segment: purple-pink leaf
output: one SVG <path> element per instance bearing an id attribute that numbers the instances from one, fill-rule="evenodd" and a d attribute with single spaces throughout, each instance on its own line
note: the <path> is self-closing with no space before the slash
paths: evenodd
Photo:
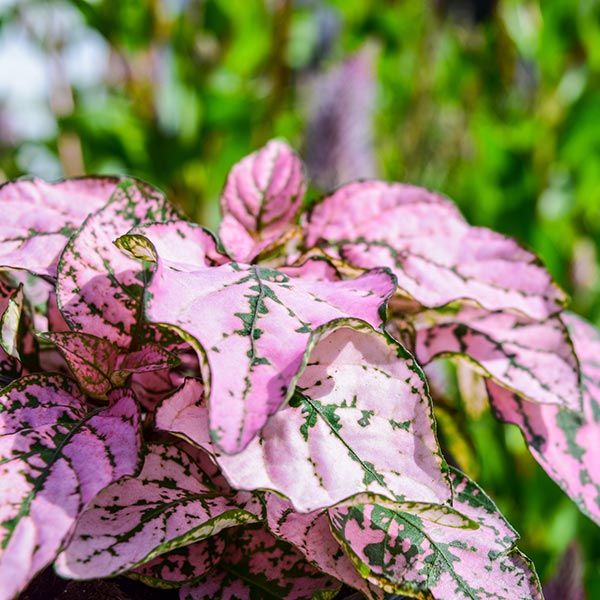
<path id="1" fill-rule="evenodd" d="M 149 444 L 143 469 L 139 476 L 123 479 L 104 489 L 79 519 L 71 542 L 59 556 L 55 564 L 58 574 L 73 579 L 89 579 L 113 576 L 141 565 L 164 553 L 217 534 L 225 528 L 255 521 L 254 508 L 252 513 L 235 497 L 227 498 L 215 492 L 210 482 L 188 455 L 177 447 L 153 443 Z"/>
<path id="2" fill-rule="evenodd" d="M 422 373 L 410 355 L 393 340 L 359 322 L 354 327 L 330 330 L 325 326 L 311 338 L 308 348 L 310 355 L 289 404 L 274 414 L 255 439 L 242 451 L 234 455 L 220 454 L 209 440 L 206 406 L 202 401 L 200 384 L 190 379 L 178 393 L 163 401 L 156 412 L 156 423 L 159 428 L 179 434 L 214 453 L 221 471 L 235 489 L 270 489 L 287 496 L 298 511 L 307 512 L 330 506 L 355 495 L 366 492 L 378 493 L 391 499 L 442 503 L 450 499 L 450 488 L 445 471 L 445 464 L 435 438 L 435 426 Z"/>
<path id="3" fill-rule="evenodd" d="M 139 580 L 153 587 L 163 588 L 180 587 L 185 584 L 193 584 L 209 572 L 219 561 L 226 547 L 226 543 L 221 534 L 209 538 L 188 545 L 159 556 L 127 573 L 128 577 Z"/>
<path id="4" fill-rule="evenodd" d="M 122 394 L 112 397 L 110 407 L 89 411 L 74 382 L 60 375 L 41 374 L 24 377 L 4 389 L 0 395 L 0 518 L 2 528 L 0 551 L 0 599 L 8 600 L 24 589 L 35 574 L 52 562 L 62 545 L 68 538 L 77 518 L 99 491 L 122 476 L 134 474 L 138 467 L 141 442 L 139 431 L 139 411 L 132 397 Z"/>
<path id="5" fill-rule="evenodd" d="M 148 343 L 135 352 L 126 352 L 108 340 L 84 333 L 67 331 L 42 334 L 41 338 L 56 345 L 61 351 L 73 374 L 82 388 L 89 396 L 104 400 L 113 388 L 123 386 L 127 378 L 133 373 L 145 373 L 169 368 L 177 364 L 177 357 L 158 344 Z"/>
<path id="6" fill-rule="evenodd" d="M 462 474 L 456 472 L 452 475 L 455 495 L 452 509 L 446 505 L 402 504 L 370 504 L 329 510 L 333 531 L 361 574 L 369 581 L 388 592 L 424 596 L 429 592 L 437 600 L 475 600 L 481 598 L 493 598 L 497 600 L 542 600 L 539 582 L 527 559 L 514 548 L 516 534 L 482 490 Z"/>
<path id="7" fill-rule="evenodd" d="M 361 591 L 369 600 L 380 600 L 384 595 L 381 589 L 368 583 L 358 572 L 346 554 L 340 551 L 339 543 L 332 534 L 328 516 L 326 511 L 304 514 L 296 512 L 288 501 L 274 494 L 265 494 L 268 527 L 273 534 L 298 548 L 306 558 L 323 572 L 333 577 L 346 585 Z"/>
<path id="8" fill-rule="evenodd" d="M 62 313 L 71 330 L 85 332 L 108 340 L 123 348 L 129 348 L 134 338 L 154 337 L 141 327 L 142 305 L 145 271 L 139 262 L 124 255 L 112 242 L 142 222 L 163 221 L 177 216 L 162 194 L 139 182 L 128 180 L 119 184 L 106 206 L 86 219 L 81 228 L 70 240 L 61 256 L 58 269 L 57 295 Z"/>
<path id="9" fill-rule="evenodd" d="M 199 261 L 186 265 L 181 262 L 181 254 L 177 247 L 165 247 L 160 240 L 161 231 L 149 227 L 143 231 L 149 240 L 145 249 L 141 235 L 126 236 L 120 240 L 120 246 L 141 257 L 148 257 L 153 251 L 151 244 L 165 252 L 158 253 L 156 269 L 149 287 L 146 314 L 150 321 L 175 327 L 189 341 L 201 345 L 200 357 L 203 377 L 209 401 L 211 435 L 219 448 L 228 453 L 240 452 L 292 393 L 294 380 L 303 361 L 311 333 L 318 327 L 336 320 L 341 327 L 343 319 L 359 318 L 377 328 L 382 326 L 382 313 L 388 298 L 395 288 L 393 277 L 386 270 L 374 269 L 351 281 L 317 281 L 298 279 L 272 269 L 233 263 L 208 268 Z"/>
<path id="10" fill-rule="evenodd" d="M 600 334 L 593 326 L 573 314 L 563 313 L 562 317 L 569 330 L 576 354 L 580 362 L 583 393 L 583 407 L 581 411 L 574 411 L 558 406 L 534 404 L 503 388 L 491 381 L 487 382 L 489 396 L 496 414 L 501 420 L 518 425 L 522 430 L 533 456 L 566 493 L 574 500 L 581 511 L 600 525 L 600 364 L 598 360 L 600 353 Z"/>
<path id="11" fill-rule="evenodd" d="M 420 363 L 425 364 L 437 357 L 461 355 L 477 363 L 485 375 L 491 377 L 500 385 L 513 391 L 534 402 L 561 405 L 577 410 L 581 405 L 581 395 L 579 389 L 579 368 L 567 330 L 559 317 L 551 317 L 543 321 L 536 321 L 508 312 L 489 312 L 473 307 L 465 307 L 455 313 L 422 313 L 415 318 L 413 324 L 416 330 L 415 353 Z"/>
<path id="12" fill-rule="evenodd" d="M 230 531 L 230 542 L 218 567 L 203 580 L 196 585 L 183 587 L 180 593 L 181 600 L 234 600 L 238 598 L 260 598 L 266 600 L 296 600 L 319 599 L 326 600 L 334 598 L 340 588 L 340 583 L 321 572 L 311 565 L 298 550 L 291 545 L 273 536 L 260 525 Z"/>
<path id="13" fill-rule="evenodd" d="M 55 276 L 58 257 L 71 236 L 89 214 L 96 211 L 106 204 L 118 182 L 118 178 L 105 178 L 82 178 L 50 184 L 38 179 L 17 181 L 4 184 L 0 189 L 0 212 L 3 216 L 0 225 L 0 266 L 27 270 L 35 274 Z"/>
<path id="14" fill-rule="evenodd" d="M 221 206 L 223 218 L 219 232 L 220 237 L 231 256 L 236 260 L 242 262 L 249 262 L 262 250 L 271 244 L 292 225 L 303 200 L 305 189 L 301 162 L 288 145 L 278 140 L 273 140 L 260 150 L 244 158 L 232 168 L 221 196 Z"/>
<path id="15" fill-rule="evenodd" d="M 306 246 L 310 247 L 318 244 L 356 266 L 364 268 L 387 266 L 397 275 L 399 289 L 427 307 L 439 307 L 456 300 L 472 299 L 488 310 L 515 309 L 535 318 L 544 318 L 559 311 L 565 303 L 565 295 L 552 280 L 535 255 L 519 246 L 516 242 L 488 229 L 469 226 L 451 202 L 422 188 L 408 185 L 369 181 L 360 183 L 352 183 L 342 187 L 315 207 L 305 225 Z"/>

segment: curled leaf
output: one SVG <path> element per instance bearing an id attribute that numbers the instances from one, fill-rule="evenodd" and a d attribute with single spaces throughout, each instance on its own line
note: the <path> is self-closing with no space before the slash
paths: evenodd
<path id="1" fill-rule="evenodd" d="M 212 453 L 226 478 L 235 489 L 270 489 L 287 496 L 298 511 L 308 512 L 333 505 L 352 496 L 365 492 L 377 493 L 392 499 L 445 503 L 451 496 L 444 463 L 435 437 L 435 425 L 422 373 L 407 352 L 390 338 L 375 332 L 363 323 L 357 323 L 354 330 L 347 327 L 332 330 L 325 325 L 309 342 L 310 356 L 297 384 L 297 390 L 287 406 L 275 413 L 254 440 L 242 451 L 232 456 L 216 451 L 209 439 L 206 407 L 200 395 L 200 384 L 191 380 L 177 393 L 165 400 L 157 409 L 156 422 L 159 428 L 178 433 Z"/>
<path id="2" fill-rule="evenodd" d="M 415 352 L 419 361 L 425 364 L 437 357 L 456 355 L 466 356 L 480 366 L 484 374 L 493 378 L 498 384 L 511 390 L 534 402 L 561 405 L 577 410 L 581 404 L 581 395 L 579 389 L 579 367 L 567 329 L 558 316 L 541 321 L 536 321 L 508 312 L 490 312 L 472 307 L 465 307 L 455 313 L 437 315 L 425 313 L 417 316 L 414 321 L 416 331 Z"/>
<path id="3" fill-rule="evenodd" d="M 315 565 L 323 572 L 333 577 L 346 585 L 361 591 L 368 599 L 377 600 L 383 598 L 383 592 L 362 578 L 346 554 L 341 551 L 339 543 L 331 532 L 327 511 L 321 511 L 305 514 L 296 512 L 288 501 L 274 494 L 266 494 L 265 498 L 268 527 L 273 534 L 295 546 L 311 563 Z"/>
<path id="4" fill-rule="evenodd" d="M 272 140 L 264 148 L 244 158 L 232 168 L 221 196 L 221 206 L 223 217 L 219 234 L 230 255 L 236 260 L 242 262 L 249 262 L 263 249 L 271 244 L 293 223 L 303 200 L 305 189 L 301 162 L 288 145 L 281 141 Z"/>
<path id="5" fill-rule="evenodd" d="M 0 550 L 0 599 L 7 600 L 19 593 L 37 573 L 53 561 L 61 546 L 68 538 L 77 518 L 98 492 L 121 476 L 133 474 L 138 467 L 141 441 L 139 435 L 139 412 L 133 399 L 126 394 L 116 395 L 108 408 L 89 411 L 75 383 L 59 375 L 39 374 L 21 378 L 3 390 L 0 397 L 0 520 L 2 527 Z"/>
<path id="6" fill-rule="evenodd" d="M 58 346 L 75 377 L 82 388 L 89 396 L 104 400 L 113 388 L 123 386 L 127 378 L 133 373 L 146 373 L 166 369 L 177 364 L 177 357 L 159 345 L 149 343 L 134 352 L 126 352 L 106 339 L 79 332 L 49 332 L 39 337 Z"/>
<path id="7" fill-rule="evenodd" d="M 397 504 L 393 505 L 371 504 L 329 510 L 333 531 L 363 577 L 390 593 L 404 593 L 410 596 L 425 597 L 428 591 L 438 600 L 478 599 L 487 597 L 499 600 L 542 600 L 538 579 L 528 562 L 514 547 L 516 534 L 483 491 L 465 476 L 455 471 L 453 475 L 454 497 L 454 510 L 447 506 Z"/>
<path id="8" fill-rule="evenodd" d="M 216 535 L 209 538 L 179 548 L 159 556 L 127 573 L 128 577 L 139 580 L 153 587 L 163 588 L 180 587 L 185 584 L 193 584 L 209 572 L 219 562 L 227 544 L 221 535 Z"/>
<path id="9" fill-rule="evenodd" d="M 226 599 L 259 597 L 265 600 L 326 600 L 334 598 L 340 586 L 338 582 L 324 574 L 308 563 L 301 553 L 291 545 L 274 537 L 261 526 L 236 529 L 230 532 L 230 542 L 217 568 L 202 581 L 195 585 L 182 588 L 180 595 L 181 600 L 212 600 L 216 598 Z"/>
<path id="10" fill-rule="evenodd" d="M 114 576 L 148 562 L 157 556 L 219 533 L 224 528 L 255 521 L 256 517 L 235 499 L 216 494 L 209 481 L 187 454 L 177 447 L 154 443 L 149 445 L 143 469 L 139 476 L 122 479 L 102 491 L 79 519 L 72 541 L 59 556 L 55 566 L 61 576 L 76 579 L 89 579 Z"/>
<path id="11" fill-rule="evenodd" d="M 565 313 L 561 316 L 569 330 L 576 354 L 580 362 L 583 397 L 583 408 L 578 411 L 559 406 L 534 404 L 488 380 L 487 387 L 493 409 L 501 420 L 515 424 L 520 427 L 533 456 L 546 471 L 575 502 L 581 511 L 600 524 L 600 366 L 597 359 L 600 354 L 600 335 L 596 329 L 584 320 L 572 314 Z"/>
<path id="12" fill-rule="evenodd" d="M 137 261 L 126 256 L 112 244 L 114 240 L 142 222 L 167 220 L 176 216 L 175 210 L 170 206 L 162 194 L 137 181 L 127 180 L 120 183 L 106 206 L 86 219 L 82 226 L 70 240 L 62 253 L 58 269 L 57 293 L 60 309 L 70 329 L 102 337 L 123 348 L 129 348 L 134 338 L 138 342 L 154 335 L 141 329 L 142 309 L 142 300 L 145 278 L 144 270 Z"/>
<path id="13" fill-rule="evenodd" d="M 315 281 L 292 278 L 282 272 L 257 266 L 232 263 L 211 267 L 200 264 L 183 265 L 178 248 L 165 248 L 157 238 L 163 233 L 151 227 L 143 231 L 156 248 L 164 248 L 165 254 L 157 256 L 157 266 L 148 290 L 146 313 L 149 320 L 175 328 L 202 348 L 199 352 L 204 383 L 209 401 L 211 437 L 220 449 L 228 453 L 240 452 L 292 393 L 294 380 L 302 363 L 311 333 L 323 324 L 350 318 L 362 319 L 374 327 L 380 327 L 386 301 L 395 288 L 392 276 L 384 270 L 375 269 L 352 281 Z M 136 250 L 147 256 L 151 248 Z M 139 247 L 142 240 L 137 236 L 135 240 Z"/>
<path id="14" fill-rule="evenodd" d="M 105 177 L 103 178 L 81 178 L 50 184 L 38 179 L 16 181 L 7 183 L 0 187 L 0 212 L 3 216 L 0 226 L 0 266 L 18 269 L 24 269 L 39 275 L 55 276 L 58 257 L 72 235 L 89 214 L 96 211 L 106 204 L 117 184 L 119 179 Z"/>
<path id="15" fill-rule="evenodd" d="M 534 254 L 520 247 L 516 242 L 488 229 L 469 226 L 451 201 L 419 187 L 375 181 L 367 181 L 343 186 L 313 209 L 304 227 L 307 247 L 320 245 L 354 265 L 363 268 L 386 266 L 396 274 L 400 290 L 426 307 L 439 307 L 456 300 L 471 299 L 488 310 L 513 309 L 535 318 L 544 318 L 561 310 L 566 298 Z"/>

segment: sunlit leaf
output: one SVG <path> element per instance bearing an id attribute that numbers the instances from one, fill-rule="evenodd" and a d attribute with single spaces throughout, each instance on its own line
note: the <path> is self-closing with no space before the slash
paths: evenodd
<path id="1" fill-rule="evenodd" d="M 329 509 L 333 531 L 361 574 L 369 581 L 391 593 L 404 593 L 411 596 L 426 597 L 428 591 L 438 600 L 494 598 L 498 600 L 542 600 L 539 583 L 527 560 L 514 547 L 517 536 L 484 492 L 465 476 L 456 472 L 452 475 L 455 494 L 452 510 L 448 506 L 396 504 L 392 505 L 371 504 Z"/>
<path id="2" fill-rule="evenodd" d="M 307 512 L 330 506 L 361 492 L 378 493 L 395 500 L 443 502 L 449 499 L 450 491 L 445 472 L 445 464 L 437 445 L 434 422 L 423 376 L 412 357 L 394 341 L 359 323 L 356 330 L 348 328 L 329 330 L 325 328 L 311 340 L 308 362 L 297 383 L 297 390 L 287 406 L 276 413 L 243 451 L 234 455 L 221 454 L 214 449 L 209 439 L 206 407 L 202 400 L 199 383 L 189 380 L 181 391 L 165 400 L 157 410 L 156 423 L 159 428 L 177 433 L 213 452 L 223 473 L 235 489 L 269 489 L 288 496 L 298 511 Z"/>
<path id="3" fill-rule="evenodd" d="M 487 385 L 492 405 L 498 417 L 504 421 L 516 424 L 520 427 L 534 457 L 547 472 L 574 501 L 583 512 L 600 524 L 600 361 L 600 335 L 596 329 L 582 319 L 566 312 L 562 317 L 568 327 L 581 368 L 583 396 L 583 408 L 579 412 L 556 406 L 531 403 L 490 381 Z"/>
<path id="4" fill-rule="evenodd" d="M 134 400 L 127 393 L 113 397 L 110 407 L 90 411 L 74 382 L 59 375 L 39 374 L 21 378 L 3 390 L 0 397 L 0 521 L 3 526 L 0 548 L 0 599 L 9 599 L 25 588 L 30 579 L 53 560 L 70 533 L 78 517 L 98 492 L 121 476 L 134 474 L 138 467 L 141 441 L 139 435 L 139 413 Z"/>
<path id="5" fill-rule="evenodd" d="M 278 140 L 273 140 L 260 150 L 244 158 L 232 168 L 221 196 L 221 206 L 223 217 L 219 232 L 220 237 L 231 256 L 238 262 L 249 262 L 263 249 L 271 244 L 288 228 L 292 225 L 304 197 L 305 188 L 301 162 L 288 145 Z"/>
<path id="6" fill-rule="evenodd" d="M 201 346 L 202 373 L 209 401 L 211 437 L 224 452 L 233 453 L 242 450 L 272 415 L 291 394 L 294 379 L 302 363 L 311 333 L 318 327 L 329 322 L 352 318 L 362 319 L 375 327 L 381 327 L 384 307 L 395 286 L 393 279 L 385 270 L 375 269 L 352 281 L 313 281 L 293 278 L 270 268 L 232 263 L 211 267 L 201 260 L 184 266 L 179 249 L 166 247 L 158 241 L 155 245 L 165 251 L 157 257 L 157 266 L 148 290 L 146 314 L 152 322 L 173 326 Z M 143 238 L 132 236 L 138 248 L 133 250 L 141 256 L 148 256 L 152 248 L 141 248 Z M 163 232 L 149 227 L 143 232 L 153 243 Z M 120 242 L 123 247 L 127 242 L 126 238 Z M 202 248 L 195 254 L 203 256 Z"/>
<path id="7" fill-rule="evenodd" d="M 320 244 L 355 266 L 370 268 L 381 266 L 389 267 L 397 277 L 400 289 L 426 307 L 439 307 L 456 300 L 471 299 L 488 309 L 516 309 L 535 318 L 543 318 L 560 310 L 565 302 L 565 295 L 556 285 L 534 254 L 522 248 L 514 241 L 488 229 L 469 226 L 451 201 L 419 187 L 375 181 L 347 184 L 315 206 L 304 226 L 307 247 Z"/>
<path id="8" fill-rule="evenodd" d="M 124 348 L 129 348 L 134 338 L 144 337 L 141 327 L 143 293 L 146 273 L 140 263 L 126 256 L 113 244 L 114 240 L 142 222 L 162 221 L 175 217 L 176 213 L 163 195 L 144 184 L 131 180 L 127 180 L 119 184 L 106 206 L 86 219 L 81 228 L 70 240 L 61 256 L 58 271 L 57 295 L 63 316 L 71 329 L 102 337 Z"/>
<path id="9" fill-rule="evenodd" d="M 108 577 L 127 571 L 151 560 L 159 555 L 219 533 L 222 529 L 256 520 L 255 516 L 233 498 L 227 498 L 219 494 L 189 456 L 175 445 L 149 444 L 143 469 L 139 476 L 122 479 L 102 491 L 78 520 L 73 539 L 56 561 L 57 573 L 69 578 L 84 579 Z"/>
<path id="10" fill-rule="evenodd" d="M 25 269 L 35 274 L 55 276 L 58 257 L 72 235 L 88 215 L 96 211 L 106 204 L 119 180 L 115 178 L 82 178 L 50 184 L 38 179 L 9 182 L 0 187 L 0 213 L 2 217 L 0 224 L 0 265 L 18 269 Z"/>
<path id="11" fill-rule="evenodd" d="M 413 322 L 416 330 L 415 352 L 419 361 L 425 364 L 437 357 L 463 355 L 478 364 L 484 374 L 491 377 L 502 386 L 512 390 L 535 402 L 562 405 L 577 410 L 581 404 L 581 395 L 579 389 L 579 368 L 567 329 L 558 316 L 541 321 L 536 321 L 508 312 L 490 312 L 472 307 L 465 307 L 457 312 L 437 315 L 435 313 L 418 315 Z"/>

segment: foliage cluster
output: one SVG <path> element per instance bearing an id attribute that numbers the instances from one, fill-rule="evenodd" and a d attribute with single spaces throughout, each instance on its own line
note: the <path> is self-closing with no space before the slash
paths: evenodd
<path id="1" fill-rule="evenodd" d="M 497 419 L 519 426 L 534 457 L 587 517 L 600 523 L 598 333 L 591 325 L 565 310 L 566 297 L 533 253 L 493 230 L 470 226 L 450 201 L 419 187 L 373 181 L 346 184 L 306 212 L 302 212 L 305 184 L 301 162 L 284 142 L 273 141 L 233 166 L 221 196 L 222 220 L 218 236 L 182 218 L 159 191 L 134 179 L 86 178 L 48 184 L 38 180 L 9 183 L 0 188 L 0 207 L 8 219 L 0 226 L 2 376 L 6 385 L 0 391 L 0 599 L 14 599 L 40 570 L 52 563 L 60 575 L 75 579 L 105 578 L 124 573 L 154 586 L 180 588 L 181 600 L 224 598 L 334 598 L 342 583 L 375 600 L 392 593 L 449 600 L 459 598 L 542 599 L 535 568 L 516 547 L 518 536 L 484 491 L 457 466 L 463 462 L 459 443 L 443 452 L 437 441 L 437 420 L 453 421 L 445 398 L 451 387 L 444 360 L 459 361 L 471 384 L 462 386 L 463 402 L 473 413 L 488 401 Z"/>

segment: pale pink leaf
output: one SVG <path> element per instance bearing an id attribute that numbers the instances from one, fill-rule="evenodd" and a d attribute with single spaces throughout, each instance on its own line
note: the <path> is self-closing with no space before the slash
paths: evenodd
<path id="1" fill-rule="evenodd" d="M 22 287 L 12 288 L 7 282 L 0 278 L 0 387 L 19 377 L 22 372 L 19 350 L 19 327 L 23 306 L 23 294 Z"/>
<path id="2" fill-rule="evenodd" d="M 576 503 L 579 509 L 600 525 L 600 361 L 600 334 L 593 326 L 573 314 L 563 313 L 562 318 L 568 327 L 581 368 L 583 395 L 583 406 L 581 411 L 569 410 L 563 407 L 531 403 L 492 382 L 487 382 L 489 396 L 496 414 L 501 420 L 518 425 L 522 430 L 533 456 L 547 472 Z"/>
<path id="3" fill-rule="evenodd" d="M 492 378 L 500 385 L 520 394 L 531 401 L 565 406 L 577 410 L 581 405 L 581 395 L 579 389 L 579 366 L 566 328 L 558 316 L 537 322 L 510 312 L 489 312 L 473 307 L 464 307 L 457 312 L 437 313 L 421 313 L 413 321 L 416 332 L 415 345 L 417 358 L 421 364 L 426 364 L 438 357 L 457 355 L 465 356 L 478 365 L 483 374 Z"/>
<path id="4" fill-rule="evenodd" d="M 388 592 L 425 595 L 429 591 L 436 600 L 452 600 L 488 598 L 499 600 L 542 600 L 539 582 L 527 559 L 514 548 L 517 535 L 482 490 L 462 474 L 456 472 L 452 475 L 455 495 L 452 509 L 446 505 L 402 504 L 371 504 L 329 509 L 333 532 L 347 552 L 359 571 L 367 580 Z"/>
<path id="5" fill-rule="evenodd" d="M 273 534 L 298 548 L 306 558 L 323 572 L 333 577 L 346 585 L 361 591 L 368 598 L 372 600 L 380 600 L 384 595 L 380 589 L 366 581 L 358 572 L 346 554 L 340 551 L 340 545 L 331 532 L 329 520 L 326 510 L 306 514 L 298 513 L 288 501 L 274 494 L 265 494 L 267 518 L 267 525 Z"/>
<path id="6" fill-rule="evenodd" d="M 375 181 L 368 181 L 345 185 L 313 208 L 305 225 L 306 246 L 311 247 L 318 244 L 356 266 L 366 268 L 387 266 L 397 275 L 399 288 L 424 306 L 439 307 L 455 300 L 472 299 L 488 310 L 514 309 L 536 318 L 543 318 L 559 311 L 567 299 L 534 254 L 520 247 L 516 242 L 488 229 L 469 226 L 453 204 L 448 200 L 419 187 Z"/>
<path id="7" fill-rule="evenodd" d="M 194 583 L 200 579 L 218 563 L 226 547 L 226 543 L 221 535 L 216 535 L 203 540 L 187 545 L 157 557 L 127 573 L 128 577 L 139 580 L 152 587 L 162 588 L 179 587 L 185 584 Z"/>
<path id="8" fill-rule="evenodd" d="M 217 534 L 221 529 L 257 520 L 235 497 L 227 498 L 217 493 L 207 478 L 188 455 L 176 446 L 151 443 L 148 448 L 143 469 L 139 476 L 122 479 L 102 491 L 78 520 L 73 539 L 57 559 L 55 566 L 61 576 L 76 579 L 89 579 L 113 576 L 141 565 L 164 553 Z"/>
<path id="9" fill-rule="evenodd" d="M 231 256 L 236 260 L 242 262 L 249 262 L 262 250 L 271 244 L 292 225 L 301 205 L 305 190 L 301 161 L 286 143 L 276 140 L 272 140 L 260 150 L 244 158 L 232 168 L 221 196 L 221 206 L 223 218 L 219 232 L 220 237 Z"/>
<path id="10" fill-rule="evenodd" d="M 270 489 L 288 497 L 299 512 L 309 512 L 330 506 L 357 494 L 367 492 L 377 493 L 392 499 L 431 502 L 444 502 L 450 499 L 450 489 L 445 472 L 445 463 L 437 444 L 434 421 L 423 375 L 413 358 L 395 341 L 359 322 L 354 327 L 329 330 L 326 326 L 310 339 L 308 361 L 298 380 L 296 392 L 287 405 L 274 414 L 255 439 L 242 451 L 234 455 L 221 454 L 209 441 L 206 405 L 202 402 L 199 383 L 190 381 L 176 394 L 163 401 L 156 412 L 156 423 L 159 428 L 176 433 L 214 453 L 216 460 L 224 475 L 235 489 Z"/>
<path id="11" fill-rule="evenodd" d="M 57 295 L 61 311 L 70 329 L 105 338 L 123 348 L 129 348 L 135 337 L 147 337 L 141 325 L 145 271 L 139 262 L 124 255 L 113 243 L 117 238 L 143 222 L 168 220 L 178 216 L 162 194 L 137 181 L 125 180 L 118 185 L 109 203 L 99 211 L 89 216 L 67 245 L 61 256 L 58 269 Z"/>
<path id="12" fill-rule="evenodd" d="M 119 180 L 114 177 L 76 179 L 50 184 L 38 179 L 16 181 L 7 183 L 0 187 L 0 212 L 3 216 L 0 222 L 0 266 L 27 270 L 37 275 L 55 276 L 58 257 L 72 235 L 90 213 L 95 212 L 107 203 Z"/>
<path id="13" fill-rule="evenodd" d="M 261 526 L 255 526 L 229 531 L 230 542 L 217 568 L 198 584 L 183 587 L 179 595 L 182 600 L 213 600 L 217 598 L 224 600 L 247 599 L 258 597 L 265 600 L 327 600 L 335 597 L 340 587 L 339 582 L 323 573 L 310 564 L 298 550 L 291 545 L 273 536 Z"/>
<path id="14" fill-rule="evenodd" d="M 84 333 L 64 331 L 66 332 L 49 332 L 40 336 L 43 340 L 53 343 L 60 349 L 73 374 L 82 388 L 89 396 L 104 400 L 113 388 L 122 387 L 129 376 L 133 373 L 144 373 L 167 369 L 177 364 L 177 357 L 158 344 L 146 343 L 140 349 L 133 352 L 124 351 L 106 339 Z"/>
<path id="15" fill-rule="evenodd" d="M 141 442 L 139 431 L 139 412 L 132 397 L 123 393 L 114 397 L 109 407 L 90 411 L 74 382 L 60 375 L 40 374 L 21 378 L 2 391 L 0 413 L 0 521 L 3 525 L 0 555 L 0 599 L 7 600 L 19 593 L 37 573 L 53 561 L 61 547 L 67 540 L 78 517 L 98 492 L 122 476 L 134 474 L 138 467 Z"/>
<path id="16" fill-rule="evenodd" d="M 352 281 L 313 281 L 293 278 L 273 269 L 235 263 L 212 267 L 196 263 L 185 265 L 177 248 L 170 247 L 157 257 L 157 266 L 148 290 L 146 314 L 151 321 L 173 327 L 202 349 L 199 353 L 204 381 L 209 399 L 211 435 L 219 447 L 227 453 L 236 453 L 243 449 L 267 421 L 291 395 L 295 377 L 303 361 L 311 333 L 318 327 L 329 322 L 352 318 L 361 319 L 375 327 L 381 327 L 384 307 L 395 286 L 392 276 L 385 270 L 375 269 Z M 143 240 L 138 234 L 120 240 L 121 247 L 128 245 L 131 251 L 143 257 L 151 253 L 150 242 L 161 249 L 160 232 L 149 227 L 144 233 L 149 239 L 148 248 L 142 248 Z"/>

